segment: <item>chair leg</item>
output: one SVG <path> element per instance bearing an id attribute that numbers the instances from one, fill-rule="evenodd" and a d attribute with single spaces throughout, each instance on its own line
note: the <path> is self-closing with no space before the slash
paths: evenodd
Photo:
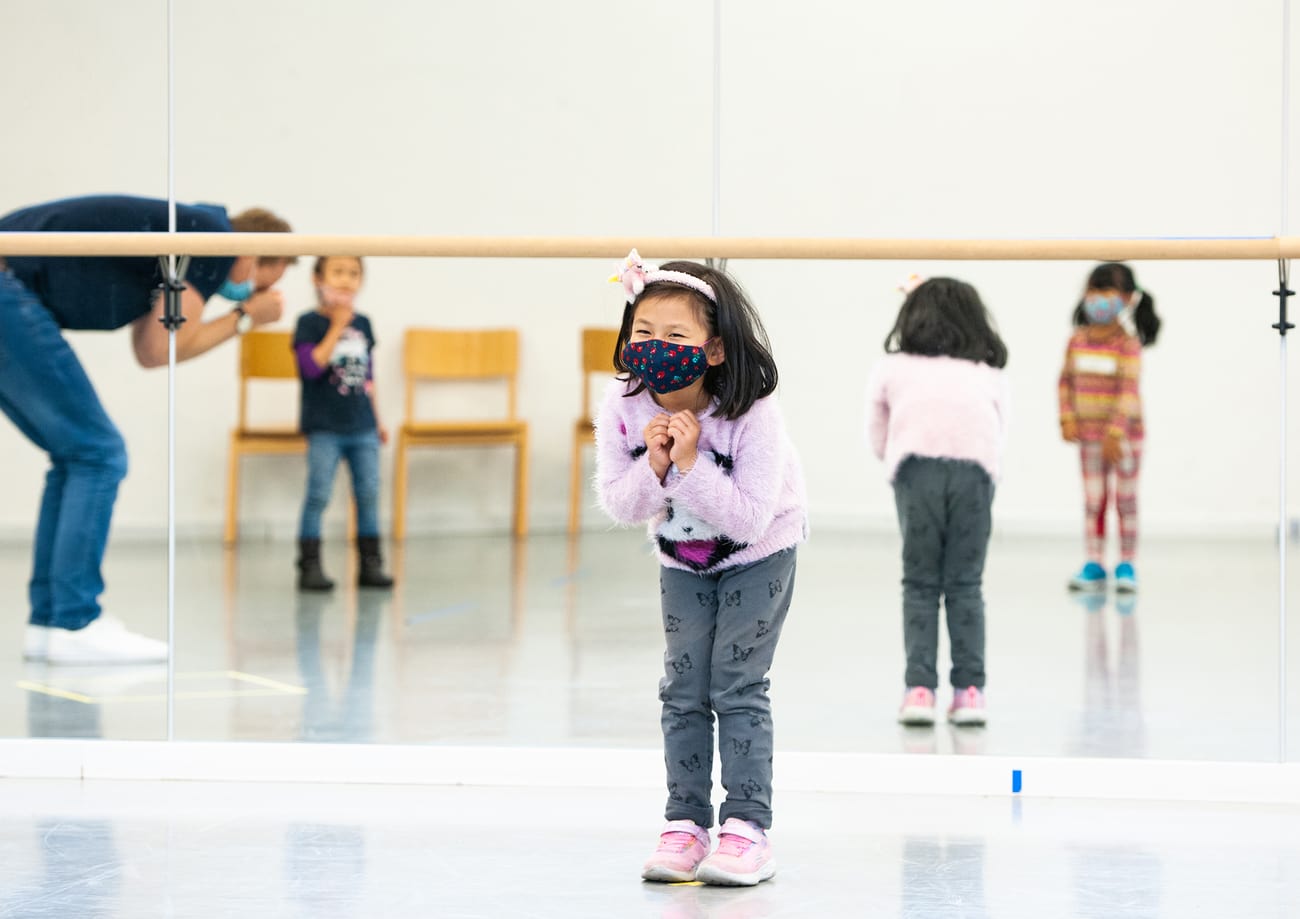
<path id="1" fill-rule="evenodd" d="M 393 538 L 398 541 L 406 539 L 406 521 L 405 517 L 406 507 L 407 475 L 407 442 L 405 433 L 399 431 L 394 454 L 394 461 L 395 465 L 393 491 L 394 508 L 393 517 Z"/>
<path id="2" fill-rule="evenodd" d="M 233 434 L 229 449 L 228 464 L 228 473 L 225 522 L 223 538 L 224 545 L 232 545 L 237 542 L 238 534 L 238 516 L 240 477 L 240 452 Z"/>
<path id="3" fill-rule="evenodd" d="M 515 495 L 515 525 L 514 530 L 516 538 L 522 538 L 527 535 L 528 527 L 528 433 L 525 431 L 520 434 L 516 450 Z"/>
<path id="4" fill-rule="evenodd" d="M 580 511 L 582 475 L 582 437 L 575 433 L 572 448 L 570 487 L 570 501 L 568 521 L 568 532 L 571 536 L 576 533 L 580 524 Z"/>

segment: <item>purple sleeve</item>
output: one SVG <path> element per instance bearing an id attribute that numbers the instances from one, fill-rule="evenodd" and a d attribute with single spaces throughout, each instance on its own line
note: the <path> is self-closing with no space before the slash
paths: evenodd
<path id="1" fill-rule="evenodd" d="M 642 451 L 633 455 L 630 443 L 640 443 L 640 431 L 628 432 L 629 416 L 624 410 L 624 384 L 616 382 L 608 388 L 595 422 L 596 456 L 596 480 L 599 502 L 603 510 L 615 521 L 627 525 L 647 522 L 665 506 L 664 489 Z"/>
<path id="2" fill-rule="evenodd" d="M 316 363 L 312 355 L 315 345 L 309 342 L 301 342 L 294 347 L 300 372 L 304 378 L 313 380 L 321 377 L 326 370 Z"/>
<path id="3" fill-rule="evenodd" d="M 735 450 L 730 473 L 701 454 L 689 472 L 678 478 L 668 495 L 679 501 L 737 542 L 752 543 L 760 541 L 772 524 L 782 495 L 785 471 L 790 447 L 778 407 L 770 396 L 759 400 L 743 418 L 733 423 L 741 427 L 734 440 Z"/>

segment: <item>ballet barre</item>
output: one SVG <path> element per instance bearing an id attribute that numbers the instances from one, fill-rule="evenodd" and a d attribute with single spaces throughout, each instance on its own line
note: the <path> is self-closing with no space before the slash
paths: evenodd
<path id="1" fill-rule="evenodd" d="M 0 256 L 139 256 L 188 255 L 196 257 L 253 255 L 267 257 L 344 255 L 443 258 L 584 258 L 621 259 L 634 247 L 648 258 L 724 259 L 1030 261 L 1055 260 L 1125 261 L 1132 260 L 1286 260 L 1300 257 L 1300 237 L 1145 238 L 1111 239 L 986 239 L 792 238 L 728 237 L 454 236 L 342 235 L 286 233 L 173 233 L 0 232 Z"/>

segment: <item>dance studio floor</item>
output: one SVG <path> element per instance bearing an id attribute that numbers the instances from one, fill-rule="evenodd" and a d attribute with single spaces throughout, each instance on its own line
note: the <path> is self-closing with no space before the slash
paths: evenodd
<path id="1" fill-rule="evenodd" d="M 463 787 L 9 779 L 0 782 L 0 917 L 133 916 L 764 917 L 768 916 L 1039 917 L 1291 916 L 1300 900 L 1300 809 L 1293 805 L 1091 800 L 892 793 L 864 774 L 861 793 L 779 791 L 773 835 L 780 867 L 776 880 L 749 891 L 644 884 L 637 874 L 658 829 L 663 795 L 656 787 Z M 589 533 L 574 544 L 559 536 L 421 538 L 390 554 L 400 585 L 392 594 L 344 586 L 324 598 L 294 592 L 290 544 L 248 542 L 232 553 L 210 543 L 181 543 L 178 553 L 175 737 L 182 740 L 383 743 L 495 748 L 619 748 L 652 751 L 659 744 L 656 692 L 661 652 L 654 565 L 636 532 Z M 821 533 L 801 554 L 795 601 L 772 676 L 779 749 L 786 751 L 1274 762 L 1278 754 L 1276 553 L 1271 543 L 1148 540 L 1137 602 L 1071 598 L 1062 587 L 1078 548 L 1072 540 L 999 537 L 993 545 L 987 580 L 990 725 L 985 729 L 903 729 L 892 720 L 902 686 L 896 539 Z M 0 656 L 0 736 L 157 740 L 166 737 L 165 667 L 54 668 L 20 662 L 21 616 L 3 624 L 11 653 Z M 159 545 L 118 543 L 109 552 L 107 606 L 138 629 L 161 635 L 165 624 L 164 560 Z M 27 550 L 0 546 L 0 597 L 6 609 L 22 610 Z M 331 572 L 345 581 L 356 574 L 341 544 L 326 555 Z M 1292 703 L 1289 733 L 1300 737 L 1300 704 Z"/>
<path id="2" fill-rule="evenodd" d="M 772 836 L 779 871 L 773 880 L 750 890 L 641 883 L 638 868 L 653 843 L 659 795 L 652 791 L 274 785 L 189 783 L 0 781 L 0 917 L 385 917 L 563 917 L 567 919 L 739 919 L 829 917 L 1150 919 L 1194 916 L 1272 919 L 1293 916 L 1300 901 L 1300 810 L 1256 806 L 862 795 L 788 794 L 781 804 Z"/>
<path id="3" fill-rule="evenodd" d="M 655 567 L 638 532 L 587 533 L 575 544 L 560 536 L 538 536 L 520 544 L 501 536 L 422 538 L 389 553 L 400 584 L 394 593 L 352 588 L 355 569 L 343 544 L 327 547 L 328 570 L 345 584 L 329 596 L 299 594 L 293 588 L 293 546 L 287 542 L 247 542 L 231 553 L 212 543 L 181 543 L 178 554 L 175 736 L 180 739 L 654 748 L 659 742 L 657 688 L 662 652 Z M 995 538 L 986 579 L 990 724 L 985 730 L 906 730 L 893 723 L 903 679 L 896 537 L 823 533 L 801 551 L 795 599 L 771 676 L 779 748 L 808 751 L 1126 757 L 1270 762 L 1278 756 L 1276 550 L 1269 541 L 1148 540 L 1144 547 L 1142 592 L 1135 602 L 1069 596 L 1062 585 L 1077 561 L 1077 542 L 1065 539 Z M 27 549 L 0 547 L 0 603 L 15 612 L 0 627 L 11 653 L 0 655 L 0 736 L 161 739 L 166 733 L 165 667 L 59 668 L 23 664 L 19 658 Z M 161 636 L 165 630 L 164 556 L 158 544 L 118 543 L 109 550 L 106 607 L 142 631 Z M 1292 641 L 1290 731 L 1300 758 L 1300 644 Z"/>

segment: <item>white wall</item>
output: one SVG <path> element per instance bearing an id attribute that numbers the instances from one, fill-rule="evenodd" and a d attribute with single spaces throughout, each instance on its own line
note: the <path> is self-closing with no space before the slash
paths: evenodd
<path id="1" fill-rule="evenodd" d="M 1281 4 L 1257 2 L 1199 7 L 1173 3 L 1003 4 L 723 0 L 722 231 L 725 235 L 1039 237 L 1276 234 L 1280 225 Z M 177 198 L 274 207 L 306 233 L 705 235 L 712 230 L 712 5 L 701 0 L 636 4 L 595 0 L 376 5 L 236 1 L 176 5 Z M 778 354 L 788 417 L 809 474 L 814 526 L 891 525 L 893 503 L 861 436 L 862 383 L 899 305 L 894 285 L 911 271 L 957 274 L 980 288 L 1008 340 L 1016 417 L 996 515 L 1003 528 L 1074 532 L 1079 522 L 1076 456 L 1056 439 L 1055 382 L 1071 309 L 1089 266 L 1081 263 L 901 263 L 731 262 L 765 317 Z M 1276 503 L 1274 267 L 1266 263 L 1137 263 L 1168 324 L 1160 344 L 1146 355 L 1144 386 L 1151 438 L 1142 491 L 1147 531 L 1269 534 Z M 57 196 L 107 191 L 160 195 L 166 191 L 165 33 L 160 2 L 21 4 L 9 18 L 0 84 L 26 90 L 8 94 L 2 210 Z M 401 412 L 398 341 L 412 324 L 517 325 L 524 336 L 522 411 L 534 426 L 532 519 L 539 530 L 564 524 L 569 430 L 578 405 L 577 328 L 617 322 L 621 302 L 600 261 L 372 259 L 360 305 L 376 323 L 382 415 L 396 423 Z M 165 373 L 135 368 L 126 334 L 70 336 L 132 449 L 132 471 L 118 504 L 117 534 L 157 533 L 163 524 Z M 184 533 L 219 534 L 227 432 L 235 416 L 235 348 L 227 347 L 180 369 L 180 519 Z M 490 453 L 420 458 L 413 477 L 412 530 L 506 526 L 509 499 L 489 486 L 509 476 L 506 456 Z M 303 482 L 300 463 L 254 459 L 246 465 L 243 517 L 248 533 L 292 534 Z M 43 458 L 9 425 L 0 425 L 0 472 L 13 486 L 0 508 L 0 531 L 26 539 L 35 517 Z M 285 276 L 291 314 L 310 306 L 307 264 Z M 296 395 L 283 390 L 284 418 L 292 418 Z"/>

